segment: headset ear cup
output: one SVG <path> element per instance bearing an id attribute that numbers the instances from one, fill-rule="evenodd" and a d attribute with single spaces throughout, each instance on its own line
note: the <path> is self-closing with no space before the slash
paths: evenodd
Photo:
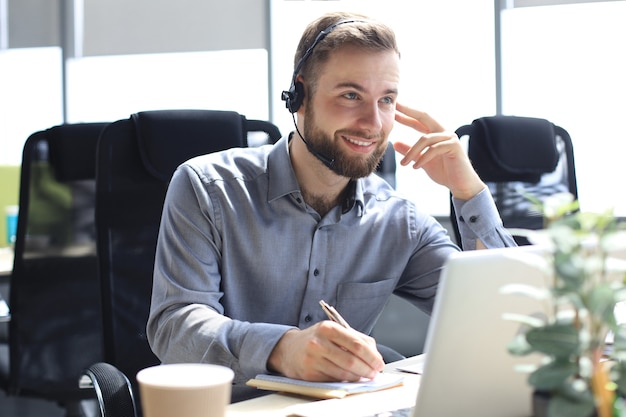
<path id="1" fill-rule="evenodd" d="M 304 87 L 302 82 L 298 81 L 294 85 L 291 89 L 291 95 L 290 99 L 288 103 L 290 113 L 296 113 L 302 104 L 304 97 Z"/>

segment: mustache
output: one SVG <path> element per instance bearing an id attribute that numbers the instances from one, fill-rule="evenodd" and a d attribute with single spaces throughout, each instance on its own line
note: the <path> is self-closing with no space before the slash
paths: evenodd
<path id="1" fill-rule="evenodd" d="M 336 135 L 355 136 L 367 140 L 381 140 L 385 138 L 385 134 L 383 131 L 373 134 L 358 130 L 347 129 L 344 129 L 336 131 Z"/>

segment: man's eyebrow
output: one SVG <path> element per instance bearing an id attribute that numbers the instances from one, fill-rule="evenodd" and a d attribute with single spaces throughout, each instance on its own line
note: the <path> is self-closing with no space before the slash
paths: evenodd
<path id="1" fill-rule="evenodd" d="M 352 88 L 358 91 L 362 92 L 366 92 L 365 88 L 359 84 L 352 82 L 341 82 L 335 86 L 336 89 L 345 88 Z M 398 95 L 398 90 L 394 88 L 389 89 L 385 90 L 384 94 Z"/>

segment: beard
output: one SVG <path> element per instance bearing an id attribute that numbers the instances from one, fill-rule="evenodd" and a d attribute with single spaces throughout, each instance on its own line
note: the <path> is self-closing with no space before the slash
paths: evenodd
<path id="1" fill-rule="evenodd" d="M 350 155 L 335 143 L 340 140 L 340 135 L 356 136 L 369 139 L 376 138 L 384 139 L 386 135 L 382 131 L 374 135 L 367 135 L 362 132 L 354 130 L 342 130 L 334 132 L 335 140 L 328 134 L 319 128 L 315 122 L 315 116 L 312 106 L 307 106 L 305 110 L 306 122 L 304 128 L 304 136 L 310 147 L 320 154 L 329 159 L 335 162 L 328 168 L 338 175 L 353 179 L 366 177 L 375 171 L 380 163 L 387 148 L 387 140 L 380 140 L 377 144 L 373 152 L 366 156 Z"/>

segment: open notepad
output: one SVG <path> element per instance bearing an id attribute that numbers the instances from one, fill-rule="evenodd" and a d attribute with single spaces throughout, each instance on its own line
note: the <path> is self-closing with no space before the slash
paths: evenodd
<path id="1" fill-rule="evenodd" d="M 342 398 L 349 395 L 376 391 L 402 385 L 403 377 L 401 374 L 386 373 L 381 373 L 371 380 L 365 380 L 357 382 L 312 382 L 289 378 L 283 376 L 266 374 L 260 374 L 247 382 L 247 385 L 261 389 L 293 393 L 312 397 L 325 399 L 336 398 Z"/>

